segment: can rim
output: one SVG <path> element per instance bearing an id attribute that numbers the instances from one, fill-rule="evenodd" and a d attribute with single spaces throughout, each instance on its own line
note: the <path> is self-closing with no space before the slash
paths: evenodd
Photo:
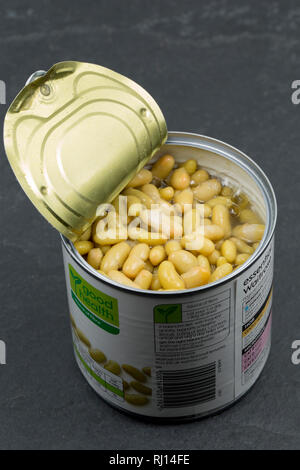
<path id="1" fill-rule="evenodd" d="M 218 154 L 233 161 L 256 179 L 265 201 L 267 211 L 266 230 L 258 248 L 252 256 L 239 268 L 228 275 L 224 278 L 209 284 L 189 289 L 168 291 L 154 291 L 134 288 L 120 284 L 103 275 L 90 266 L 76 250 L 71 241 L 61 234 L 60 235 L 63 247 L 67 250 L 71 257 L 75 259 L 80 266 L 97 280 L 100 280 L 121 290 L 148 296 L 179 296 L 191 294 L 201 291 L 206 291 L 212 288 L 220 286 L 235 279 L 244 271 L 253 265 L 261 254 L 269 245 L 273 236 L 277 219 L 277 203 L 274 191 L 270 181 L 264 172 L 256 162 L 243 152 L 232 146 L 220 140 L 200 134 L 187 132 L 169 131 L 167 140 L 164 145 L 175 144 L 201 148 Z M 222 146 L 218 149 L 212 147 L 217 144 Z M 201 146 L 198 144 L 201 140 Z"/>

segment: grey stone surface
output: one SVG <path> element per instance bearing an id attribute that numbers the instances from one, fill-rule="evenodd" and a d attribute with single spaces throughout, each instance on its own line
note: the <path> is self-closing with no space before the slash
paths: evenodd
<path id="1" fill-rule="evenodd" d="M 0 367 L 0 449 L 240 449 L 300 449 L 300 368 L 291 364 L 291 342 L 300 338 L 299 293 L 299 199 L 300 195 L 299 132 L 300 107 L 291 103 L 291 81 L 299 79 L 300 29 L 300 7 L 297 1 L 176 1 L 167 0 L 47 1 L 11 0 L 0 5 L 0 78 L 7 83 L 7 103 L 11 101 L 32 72 L 68 58 L 99 63 L 131 77 L 147 89 L 159 103 L 166 117 L 169 129 L 203 133 L 231 143 L 253 157 L 269 176 L 278 197 L 279 213 L 277 229 L 274 298 L 273 344 L 269 360 L 260 380 L 247 396 L 233 407 L 217 416 L 193 423 L 177 425 L 158 425 L 140 422 L 120 413 L 101 401 L 82 378 L 73 358 L 60 245 L 57 233 L 40 216 L 17 184 L 1 146 L 0 171 L 1 224 L 0 229 L 0 284 L 1 288 L 0 337 L 7 345 L 7 365 Z M 0 105 L 1 122 L 8 107 Z"/>

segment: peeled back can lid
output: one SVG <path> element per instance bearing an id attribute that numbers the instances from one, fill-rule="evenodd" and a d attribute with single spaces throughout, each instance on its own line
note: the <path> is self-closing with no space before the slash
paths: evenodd
<path id="1" fill-rule="evenodd" d="M 32 202 L 47 220 L 60 232 L 73 242 L 90 226 L 96 216 L 97 207 L 103 203 L 111 202 L 127 184 L 130 180 L 148 161 L 167 139 L 167 129 L 165 119 L 158 105 L 148 93 L 133 81 L 109 69 L 93 64 L 69 61 L 56 64 L 46 73 L 24 87 L 10 106 L 6 115 L 4 125 L 4 144 L 10 164 L 22 187 Z"/>

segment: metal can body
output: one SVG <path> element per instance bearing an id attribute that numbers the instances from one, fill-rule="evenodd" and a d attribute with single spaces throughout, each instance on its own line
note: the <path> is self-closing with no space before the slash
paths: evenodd
<path id="1" fill-rule="evenodd" d="M 175 156 L 177 161 L 194 158 L 212 173 L 239 185 L 249 195 L 266 223 L 266 230 L 260 246 L 244 265 L 222 280 L 209 285 L 180 292 L 163 292 L 145 291 L 119 285 L 93 270 L 76 251 L 70 241 L 62 237 L 62 243 L 69 305 L 72 321 L 72 332 L 76 360 L 84 376 L 96 392 L 109 403 L 127 412 L 154 419 L 171 420 L 192 419 L 214 413 L 237 401 L 257 380 L 267 360 L 271 343 L 271 318 L 274 240 L 274 231 L 276 220 L 276 200 L 270 183 L 258 166 L 244 154 L 232 147 L 219 141 L 200 135 L 174 132 L 169 134 L 168 140 L 157 156 L 167 152 Z"/>

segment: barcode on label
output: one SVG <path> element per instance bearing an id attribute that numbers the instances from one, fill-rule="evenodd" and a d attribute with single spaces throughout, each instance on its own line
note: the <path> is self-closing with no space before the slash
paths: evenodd
<path id="1" fill-rule="evenodd" d="M 210 401 L 216 399 L 216 363 L 213 362 L 202 366 L 194 368 L 177 370 L 162 370 L 158 371 L 158 396 L 159 406 L 162 408 L 169 408 L 186 407 Z"/>

